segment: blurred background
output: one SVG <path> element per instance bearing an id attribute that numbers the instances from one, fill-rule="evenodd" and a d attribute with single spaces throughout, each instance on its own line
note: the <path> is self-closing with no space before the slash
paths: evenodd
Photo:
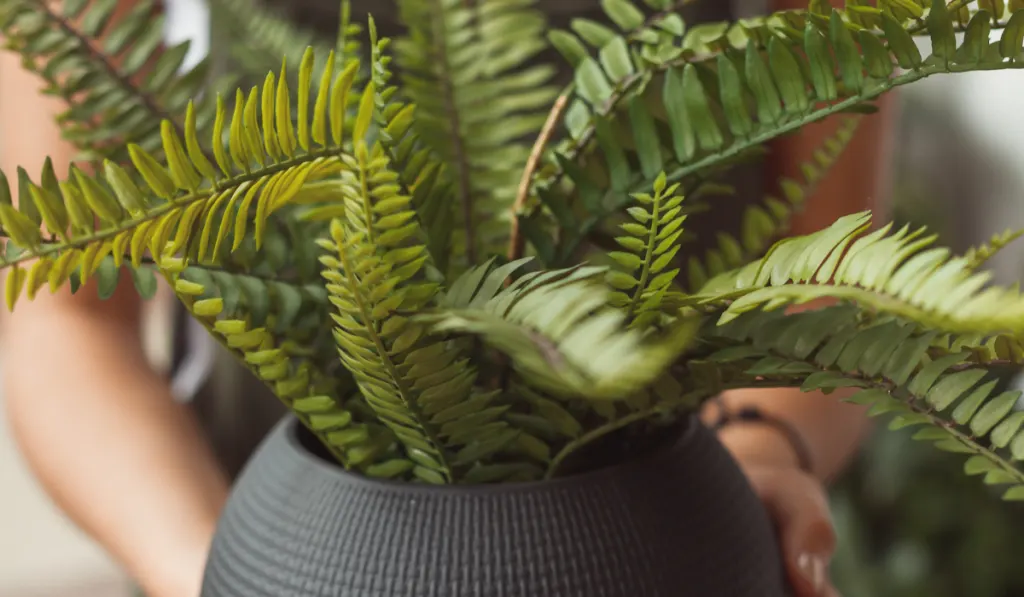
<path id="1" fill-rule="evenodd" d="M 883 420 L 855 463 L 833 487 L 832 500 L 841 543 L 832 571 L 844 597 L 1024 597 L 1024 532 L 1024 506 L 1000 501 L 979 482 L 961 475 L 962 459 L 912 442 L 907 433 L 887 432 Z M 1024 225 L 1024 74 L 981 73 L 931 79 L 900 91 L 901 115 L 892 171 L 893 219 L 926 225 L 941 234 L 945 243 L 960 251 L 1006 229 Z M 49 503 L 20 460 L 0 410 L 0 597 L 130 597 L 131 585 L 115 565 Z M 206 53 L 208 15 L 202 0 L 177 0 L 169 5 L 168 36 L 176 40 L 191 38 L 193 60 Z M 156 366 L 165 366 L 168 356 L 170 326 L 163 305 L 152 304 L 147 329 L 148 346 Z M 1006 250 L 990 263 L 1000 282 L 1012 282 L 1024 277 L 1023 242 Z"/>

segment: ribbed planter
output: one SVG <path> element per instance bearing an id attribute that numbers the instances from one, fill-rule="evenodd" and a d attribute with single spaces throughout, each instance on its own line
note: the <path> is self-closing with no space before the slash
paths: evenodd
<path id="1" fill-rule="evenodd" d="M 694 421 L 674 448 L 628 464 L 551 482 L 498 486 L 418 486 L 376 481 L 353 475 L 315 455 L 297 421 L 288 417 L 269 435 L 241 475 L 225 509 L 213 543 L 205 575 L 202 597 L 785 597 L 784 571 L 775 535 L 766 512 L 731 457 L 711 432 Z"/>

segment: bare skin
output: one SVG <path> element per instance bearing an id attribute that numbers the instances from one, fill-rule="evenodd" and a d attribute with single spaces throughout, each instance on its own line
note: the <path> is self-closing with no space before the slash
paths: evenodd
<path id="1" fill-rule="evenodd" d="M 140 301 L 129 284 L 123 283 L 114 298 L 104 302 L 88 289 L 73 297 L 64 292 L 21 302 L 15 315 L 3 316 L 0 346 L 7 411 L 18 443 L 33 470 L 56 503 L 135 577 L 150 597 L 197 597 L 203 565 L 215 523 L 227 493 L 227 483 L 189 410 L 173 401 L 166 381 L 145 363 L 140 338 Z M 832 399 L 791 390 L 734 392 L 725 398 L 731 404 L 753 404 L 794 422 L 811 444 L 817 468 L 813 476 L 799 471 L 792 448 L 771 428 L 749 424 L 725 429 L 721 435 L 780 524 L 789 569 L 801 597 L 834 595 L 823 570 L 835 544 L 823 482 L 842 469 L 867 426 L 859 410 Z M 19 164 L 36 173 L 48 154 L 60 173 L 74 152 L 62 141 L 52 120 L 59 104 L 38 94 L 36 77 L 22 71 L 15 55 L 0 54 L 0 77 L 7 91 L 0 98 L 0 168 L 12 173 Z M 819 200 L 795 228 L 798 233 L 829 223 L 841 214 L 864 209 L 880 184 L 876 158 L 886 124 L 882 117 L 862 129 L 851 150 L 819 191 Z M 830 125 L 824 124 L 773 144 L 776 174 L 805 156 Z M 779 0 L 774 8 L 781 8 L 804 5 L 803 0 Z M 50 373 L 59 362 L 62 375 Z"/>

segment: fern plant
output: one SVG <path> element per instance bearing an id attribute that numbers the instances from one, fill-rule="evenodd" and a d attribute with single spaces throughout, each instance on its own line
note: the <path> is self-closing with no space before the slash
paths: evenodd
<path id="1" fill-rule="evenodd" d="M 1008 233 L 963 256 L 952 255 L 923 230 L 873 228 L 869 213 L 853 214 L 812 235 L 784 239 L 790 215 L 804 205 L 880 95 L 934 74 L 1024 68 L 1024 6 L 1020 2 L 852 1 L 841 11 L 820 2 L 760 19 L 687 29 L 673 0 L 604 0 L 607 23 L 576 19 L 568 31 L 548 31 L 532 0 L 400 0 L 407 33 L 392 45 L 369 19 L 365 39 L 344 2 L 337 51 L 287 48 L 282 35 L 267 36 L 262 50 L 285 54 L 283 65 L 244 90 L 201 86 L 202 70 L 179 74 L 180 48 L 158 54 L 147 9 L 113 19 L 113 2 L 66 2 L 62 12 L 25 0 L 3 3 L 0 21 L 9 46 L 71 106 L 60 118 L 67 136 L 98 164 L 94 174 L 76 166 L 61 178 L 47 161 L 38 177 L 17 172 L 17 204 L 6 176 L 0 182 L 6 303 L 96 278 L 101 295 L 111 295 L 119 268 L 129 268 L 139 290 L 150 294 L 159 275 L 210 333 L 266 383 L 341 465 L 360 474 L 430 483 L 490 483 L 544 479 L 597 467 L 657 445 L 712 396 L 730 388 L 792 386 L 808 390 L 861 389 L 851 398 L 943 449 L 968 454 L 966 472 L 1007 488 L 1006 498 L 1024 499 L 1024 420 L 1016 392 L 997 392 L 990 372 L 1024 361 L 1024 300 L 1017 289 L 992 286 L 980 265 L 1018 234 Z M 689 227 L 687 223 L 734 191 L 725 182 L 732 167 L 762 156 L 764 143 L 835 114 L 847 122 L 779 192 L 736 213 L 736 230 Z M 536 59 L 549 42 L 573 66 L 575 80 L 561 92 L 548 86 L 554 70 Z M 790 314 L 784 306 L 832 298 L 827 308 Z M 251 30 L 284 31 L 254 18 Z M 223 6 L 242 14 L 243 0 L 223 0 Z M 918 50 L 917 38 L 931 38 L 931 55 Z"/>

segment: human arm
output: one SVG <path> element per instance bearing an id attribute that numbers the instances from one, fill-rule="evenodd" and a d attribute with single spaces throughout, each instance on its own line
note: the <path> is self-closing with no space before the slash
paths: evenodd
<path id="1" fill-rule="evenodd" d="M 44 488 L 69 517 L 108 550 L 145 589 L 149 597 L 186 597 L 199 595 L 199 579 L 215 521 L 226 494 L 226 482 L 187 407 L 174 402 L 165 380 L 146 363 L 140 337 L 141 302 L 129 283 L 122 283 L 112 299 L 100 301 L 94 288 L 86 287 L 72 298 L 65 290 L 52 297 L 43 289 L 33 302 L 21 300 L 14 314 L 3 317 L 0 346 L 5 403 L 15 439 Z M 38 79 L 21 68 L 16 54 L 0 54 L 0 75 L 5 91 L 0 97 L 0 166 L 10 176 L 19 164 L 36 173 L 47 155 L 53 158 L 57 173 L 64 172 L 74 150 L 62 141 L 52 116 L 60 109 L 57 100 L 40 96 Z"/>

